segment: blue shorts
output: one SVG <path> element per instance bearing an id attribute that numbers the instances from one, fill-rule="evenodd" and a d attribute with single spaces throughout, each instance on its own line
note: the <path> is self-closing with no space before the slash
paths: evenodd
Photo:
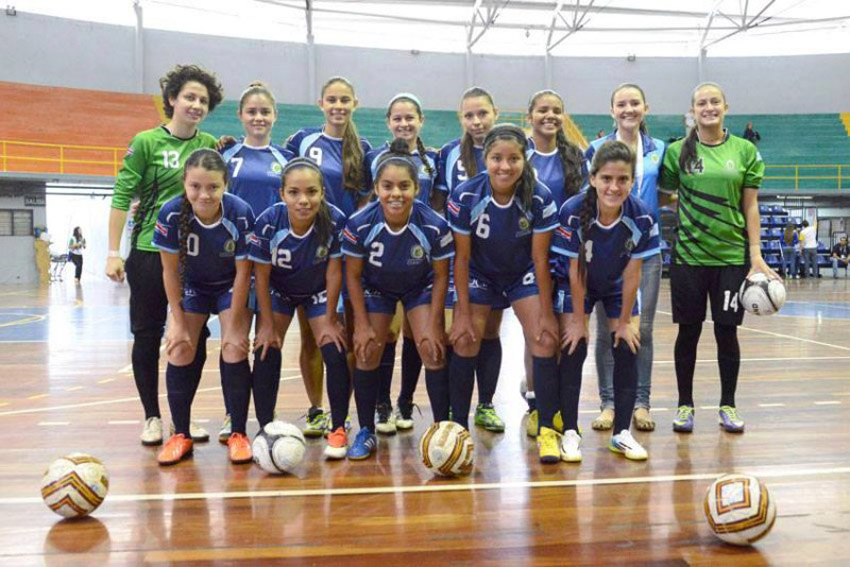
<path id="1" fill-rule="evenodd" d="M 616 293 L 598 297 L 591 295 L 585 296 L 585 314 L 591 314 L 596 303 L 601 301 L 606 315 L 610 319 L 617 319 L 620 317 L 622 308 L 622 293 Z M 573 312 L 571 295 L 568 283 L 558 279 L 556 292 L 556 296 L 553 302 L 556 313 L 568 314 Z M 639 291 L 632 309 L 632 315 L 639 315 L 640 311 L 640 293 Z"/>
<path id="2" fill-rule="evenodd" d="M 181 302 L 182 307 L 185 312 L 201 314 L 217 314 L 231 307 L 232 295 L 232 288 L 221 291 L 213 291 L 199 290 L 195 288 L 184 287 L 184 296 Z"/>
<path id="3" fill-rule="evenodd" d="M 512 303 L 527 297 L 539 295 L 539 289 L 536 282 L 534 268 L 532 267 L 524 274 L 506 285 L 502 282 L 497 282 L 470 269 L 469 282 L 469 291 L 470 303 L 488 305 L 494 310 L 502 310 L 508 308 Z"/>
<path id="4" fill-rule="evenodd" d="M 382 313 L 391 315 L 395 315 L 397 302 L 401 301 L 405 311 L 407 312 L 421 305 L 428 305 L 431 301 L 431 295 L 432 285 L 428 285 L 425 289 L 411 291 L 401 296 L 397 296 L 393 294 L 387 294 L 372 288 L 364 288 L 365 303 L 367 312 L 374 313 Z"/>
<path id="5" fill-rule="evenodd" d="M 323 290 L 315 294 L 309 295 L 286 295 L 272 288 L 271 290 L 272 306 L 273 312 L 290 316 L 293 316 L 298 307 L 304 306 L 308 319 L 310 319 L 320 316 L 325 315 L 327 311 L 327 291 Z"/>

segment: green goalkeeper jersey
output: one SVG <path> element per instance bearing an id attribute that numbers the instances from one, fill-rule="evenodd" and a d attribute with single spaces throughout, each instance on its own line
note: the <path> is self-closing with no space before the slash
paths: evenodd
<path id="1" fill-rule="evenodd" d="M 728 133 L 723 142 L 715 146 L 696 144 L 696 157 L 683 172 L 680 168 L 679 161 L 684 140 L 674 142 L 668 147 L 664 160 L 660 186 L 669 190 L 678 190 L 678 228 L 673 257 L 675 263 L 697 266 L 739 266 L 748 263 L 748 242 L 745 217 L 742 207 L 743 188 L 760 188 L 764 174 L 764 163 L 754 144 Z"/>
<path id="2" fill-rule="evenodd" d="M 202 148 L 215 148 L 216 142 L 214 136 L 198 131 L 192 138 L 184 139 L 173 136 L 163 125 L 140 133 L 133 138 L 123 160 L 122 166 L 117 176 L 111 206 L 117 209 L 127 211 L 133 198 L 138 196 L 140 200 L 139 211 L 136 216 L 136 222 L 141 223 L 141 230 L 133 233 L 138 235 L 132 246 L 140 250 L 154 252 L 159 251 L 152 244 L 153 231 L 159 210 L 164 203 L 182 193 L 182 175 L 184 162 L 194 150 Z"/>

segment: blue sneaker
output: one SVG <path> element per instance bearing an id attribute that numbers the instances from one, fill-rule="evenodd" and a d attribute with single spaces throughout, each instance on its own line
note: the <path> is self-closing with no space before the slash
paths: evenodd
<path id="1" fill-rule="evenodd" d="M 676 432 L 690 433 L 693 431 L 694 423 L 694 410 L 693 406 L 683 405 L 678 408 L 676 417 L 673 422 L 673 430 Z"/>
<path id="2" fill-rule="evenodd" d="M 369 458 L 375 452 L 377 445 L 377 437 L 367 428 L 362 428 L 358 433 L 355 438 L 347 453 L 347 458 L 354 460 L 361 460 Z"/>
<path id="3" fill-rule="evenodd" d="M 726 432 L 735 433 L 742 433 L 744 430 L 744 421 L 739 416 L 735 407 L 729 406 L 721 406 L 719 410 L 719 424 Z"/>

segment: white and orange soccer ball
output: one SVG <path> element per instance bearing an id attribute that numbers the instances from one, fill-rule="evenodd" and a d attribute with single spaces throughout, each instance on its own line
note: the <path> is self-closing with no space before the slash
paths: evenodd
<path id="1" fill-rule="evenodd" d="M 471 472 L 474 462 L 474 446 L 468 431 L 458 424 L 450 421 L 441 421 L 430 426 L 421 437 L 419 450 L 421 459 L 426 468 L 433 473 L 440 476 L 451 477 L 466 475 Z"/>
<path id="2" fill-rule="evenodd" d="M 105 499 L 109 486 L 108 472 L 102 462 L 96 458 L 84 453 L 71 453 L 52 462 L 44 474 L 41 483 L 41 495 L 47 506 L 56 513 L 66 518 L 84 517 L 94 511 Z"/>
<path id="3" fill-rule="evenodd" d="M 776 518 L 776 506 L 765 485 L 754 476 L 742 474 L 730 474 L 719 478 L 713 482 L 707 491 L 704 500 L 704 510 L 706 518 L 714 534 L 726 543 L 743 546 L 750 545 L 767 535 L 773 526 Z"/>

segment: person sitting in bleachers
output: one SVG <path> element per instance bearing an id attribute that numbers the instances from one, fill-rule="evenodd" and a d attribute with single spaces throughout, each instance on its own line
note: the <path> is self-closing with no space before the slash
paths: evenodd
<path id="1" fill-rule="evenodd" d="M 845 268 L 845 277 L 847 276 L 848 268 L 848 263 L 850 263 L 848 244 L 847 238 L 846 236 L 842 236 L 837 244 L 836 243 L 832 250 L 831 259 L 833 270 L 833 277 L 838 278 L 838 271 L 841 267 Z"/>

